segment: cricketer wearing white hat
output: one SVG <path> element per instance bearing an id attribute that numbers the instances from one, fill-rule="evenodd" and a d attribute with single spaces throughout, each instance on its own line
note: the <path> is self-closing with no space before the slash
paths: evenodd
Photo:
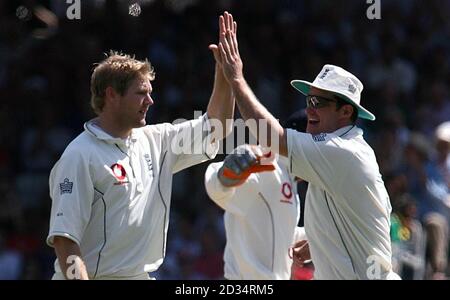
<path id="1" fill-rule="evenodd" d="M 313 83 L 302 80 L 294 80 L 290 82 L 292 86 L 306 96 L 309 94 L 311 87 L 331 92 L 337 96 L 353 105 L 357 108 L 359 118 L 367 119 L 373 121 L 375 120 L 375 116 L 369 111 L 360 105 L 361 93 L 363 89 L 363 85 L 357 77 L 340 67 L 328 64 L 323 67 L 322 70 L 316 78 Z"/>
<path id="2" fill-rule="evenodd" d="M 374 152 L 363 138 L 363 131 L 350 119 L 339 119 L 339 110 L 344 109 L 346 104 L 351 104 L 356 111 L 358 117 L 375 121 L 375 116 L 360 104 L 363 85 L 356 76 L 337 66 L 325 65 L 313 83 L 297 80 L 291 82 L 292 86 L 308 97 L 307 109 L 308 123 L 307 132 L 312 134 L 305 134 L 287 129 L 287 146 L 291 172 L 309 182 L 305 210 L 305 229 L 309 239 L 310 251 L 315 267 L 315 279 L 382 279 L 399 278 L 392 270 L 391 260 L 390 225 L 391 205 L 379 169 Z M 337 116 L 334 123 L 325 123 Z M 336 107 L 330 104 L 335 99 Z"/>
<path id="3" fill-rule="evenodd" d="M 315 268 L 314 279 L 399 279 L 398 275 L 393 272 L 391 263 L 390 220 L 391 207 L 388 195 L 381 176 L 374 152 L 363 138 L 363 131 L 354 124 L 358 117 L 374 121 L 375 116 L 360 104 L 363 85 L 354 75 L 335 65 L 325 65 L 313 83 L 305 81 L 293 81 L 292 85 L 306 96 L 307 133 L 284 128 L 280 124 L 257 99 L 244 77 L 242 60 L 240 56 L 235 32 L 229 31 L 220 38 L 221 52 L 224 74 L 230 84 L 241 114 L 244 120 L 264 120 L 249 129 L 256 136 L 268 127 L 270 133 L 264 136 L 271 150 L 289 158 L 290 173 L 309 182 L 305 208 L 305 228 L 309 243 L 309 249 Z"/>

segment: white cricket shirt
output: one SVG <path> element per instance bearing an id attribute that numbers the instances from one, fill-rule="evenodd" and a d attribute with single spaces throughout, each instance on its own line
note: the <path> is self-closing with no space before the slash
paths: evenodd
<path id="1" fill-rule="evenodd" d="M 329 134 L 312 135 L 287 129 L 288 153 L 291 172 L 309 182 L 305 207 L 305 228 L 315 269 L 314 279 L 384 279 L 393 277 L 391 261 L 390 222 L 391 205 L 379 169 L 374 152 L 363 138 L 363 130 L 353 126 L 348 126 Z"/>
<path id="2" fill-rule="evenodd" d="M 176 125 L 166 123 L 133 129 L 130 137 L 127 141 L 112 137 L 95 124 L 95 119 L 85 123 L 85 131 L 72 141 L 53 168 L 50 175 L 50 193 L 52 200 L 50 227 L 47 243 L 52 247 L 54 236 L 61 236 L 71 239 L 80 246 L 82 257 L 86 264 L 90 279 L 119 278 L 136 278 L 147 272 L 156 271 L 165 257 L 173 174 L 176 172 L 214 157 L 218 150 L 218 143 L 209 144 L 210 125 L 206 114 L 199 118 Z M 196 154 L 183 154 L 181 149 L 191 148 Z M 54 271 L 61 272 L 57 260 Z"/>
<path id="3" fill-rule="evenodd" d="M 209 165 L 205 174 L 205 184 L 208 195 L 215 203 L 225 210 L 224 221 L 226 232 L 226 243 L 224 255 L 225 268 L 224 273 L 225 278 L 232 280 L 259 280 L 290 279 L 290 273 L 292 261 L 288 256 L 288 249 L 296 240 L 305 239 L 303 228 L 297 227 L 300 214 L 300 208 L 296 181 L 289 174 L 287 165 L 275 160 L 274 165 L 276 169 L 270 172 L 255 173 L 251 175 L 244 184 L 234 188 L 224 187 L 218 179 L 217 174 L 223 163 L 213 163 Z"/>

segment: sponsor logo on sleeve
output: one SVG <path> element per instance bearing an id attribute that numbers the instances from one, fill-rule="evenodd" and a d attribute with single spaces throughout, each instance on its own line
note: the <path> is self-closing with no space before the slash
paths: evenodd
<path id="1" fill-rule="evenodd" d="M 60 195 L 67 194 L 71 194 L 72 192 L 73 186 L 73 182 L 70 182 L 68 178 L 65 178 L 62 183 L 58 184 L 60 185 Z"/>

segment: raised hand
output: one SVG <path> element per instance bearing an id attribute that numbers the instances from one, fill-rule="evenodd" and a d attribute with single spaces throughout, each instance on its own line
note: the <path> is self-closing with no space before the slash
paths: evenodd
<path id="1" fill-rule="evenodd" d="M 289 250 L 289 255 L 293 260 L 293 262 L 296 266 L 301 267 L 307 262 L 311 260 L 311 257 L 309 249 L 309 245 L 307 241 L 308 240 L 300 240 L 302 241 L 297 241 Z"/>
<path id="2" fill-rule="evenodd" d="M 219 18 L 220 22 L 224 24 L 221 25 L 220 35 L 219 50 L 220 54 L 225 76 L 229 83 L 234 80 L 238 80 L 243 78 L 243 64 L 239 52 L 237 38 L 237 23 L 233 20 L 233 16 L 227 12 L 225 12 L 224 15 Z"/>
<path id="3" fill-rule="evenodd" d="M 219 42 L 221 36 L 226 34 L 227 30 L 232 30 L 236 35 L 236 23 L 233 24 L 233 20 L 231 15 L 229 14 L 228 13 L 229 17 L 225 18 L 224 16 L 220 16 L 219 19 Z M 221 67 L 222 65 L 222 60 L 221 56 L 219 52 L 219 46 L 215 44 L 211 44 L 210 43 L 209 48 L 213 53 L 216 63 L 218 63 Z"/>

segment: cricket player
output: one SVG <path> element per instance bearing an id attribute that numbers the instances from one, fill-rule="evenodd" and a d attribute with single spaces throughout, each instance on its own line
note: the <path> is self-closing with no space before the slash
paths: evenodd
<path id="1" fill-rule="evenodd" d="M 224 78 L 220 62 L 216 61 L 216 69 L 214 86 L 206 114 L 196 119 L 173 125 L 168 123 L 146 126 L 146 113 L 154 102 L 151 96 L 153 89 L 151 82 L 156 76 L 149 61 L 139 61 L 127 55 L 113 53 L 94 68 L 91 80 L 91 104 L 98 116 L 84 125 L 84 132 L 71 142 L 51 171 L 49 182 L 52 201 L 49 235 L 46 242 L 55 249 L 57 257 L 53 279 L 149 279 L 148 272 L 156 271 L 163 261 L 166 251 L 166 241 L 168 228 L 173 174 L 188 167 L 198 164 L 214 157 L 218 149 L 217 141 L 230 132 L 232 128 L 225 128 L 225 120 L 233 117 L 234 103 L 229 86 Z M 211 127 L 213 118 L 224 125 L 221 130 Z M 224 31 L 229 22 L 221 19 L 220 30 Z M 211 45 L 214 56 L 218 58 L 217 45 Z"/>
<path id="2" fill-rule="evenodd" d="M 306 96 L 307 134 L 283 128 L 258 100 L 245 80 L 235 32 L 228 30 L 220 39 L 219 47 L 222 58 L 224 73 L 234 93 L 240 112 L 244 119 L 266 120 L 269 128 L 262 132 L 267 132 L 266 143 L 272 150 L 288 158 L 290 173 L 309 182 L 306 198 L 305 215 L 305 228 L 308 239 L 310 252 L 315 268 L 314 279 L 400 279 L 392 270 L 391 257 L 392 253 L 389 233 L 391 207 L 388 194 L 385 188 L 374 153 L 363 137 L 363 131 L 354 124 L 358 117 L 368 120 L 375 120 L 375 116 L 360 104 L 363 85 L 354 75 L 339 67 L 332 65 L 325 65 L 313 83 L 297 80 L 290 82 L 296 89 Z M 260 124 L 250 128 L 254 136 L 259 136 Z M 272 135 L 279 140 L 271 140 Z"/>
<path id="3" fill-rule="evenodd" d="M 292 261 L 288 255 L 289 248 L 297 241 L 306 239 L 303 228 L 297 226 L 300 215 L 300 205 L 296 180 L 289 173 L 286 158 L 278 156 L 267 165 L 260 165 L 258 159 L 264 156 L 264 150 L 258 146 L 242 145 L 237 148 L 225 158 L 224 162 L 213 163 L 209 165 L 205 175 L 205 184 L 208 195 L 218 206 L 225 210 L 224 219 L 227 240 L 224 256 L 225 267 L 224 278 L 232 280 L 267 280 L 290 279 Z M 225 171 L 230 172 L 237 177 L 229 177 Z"/>

